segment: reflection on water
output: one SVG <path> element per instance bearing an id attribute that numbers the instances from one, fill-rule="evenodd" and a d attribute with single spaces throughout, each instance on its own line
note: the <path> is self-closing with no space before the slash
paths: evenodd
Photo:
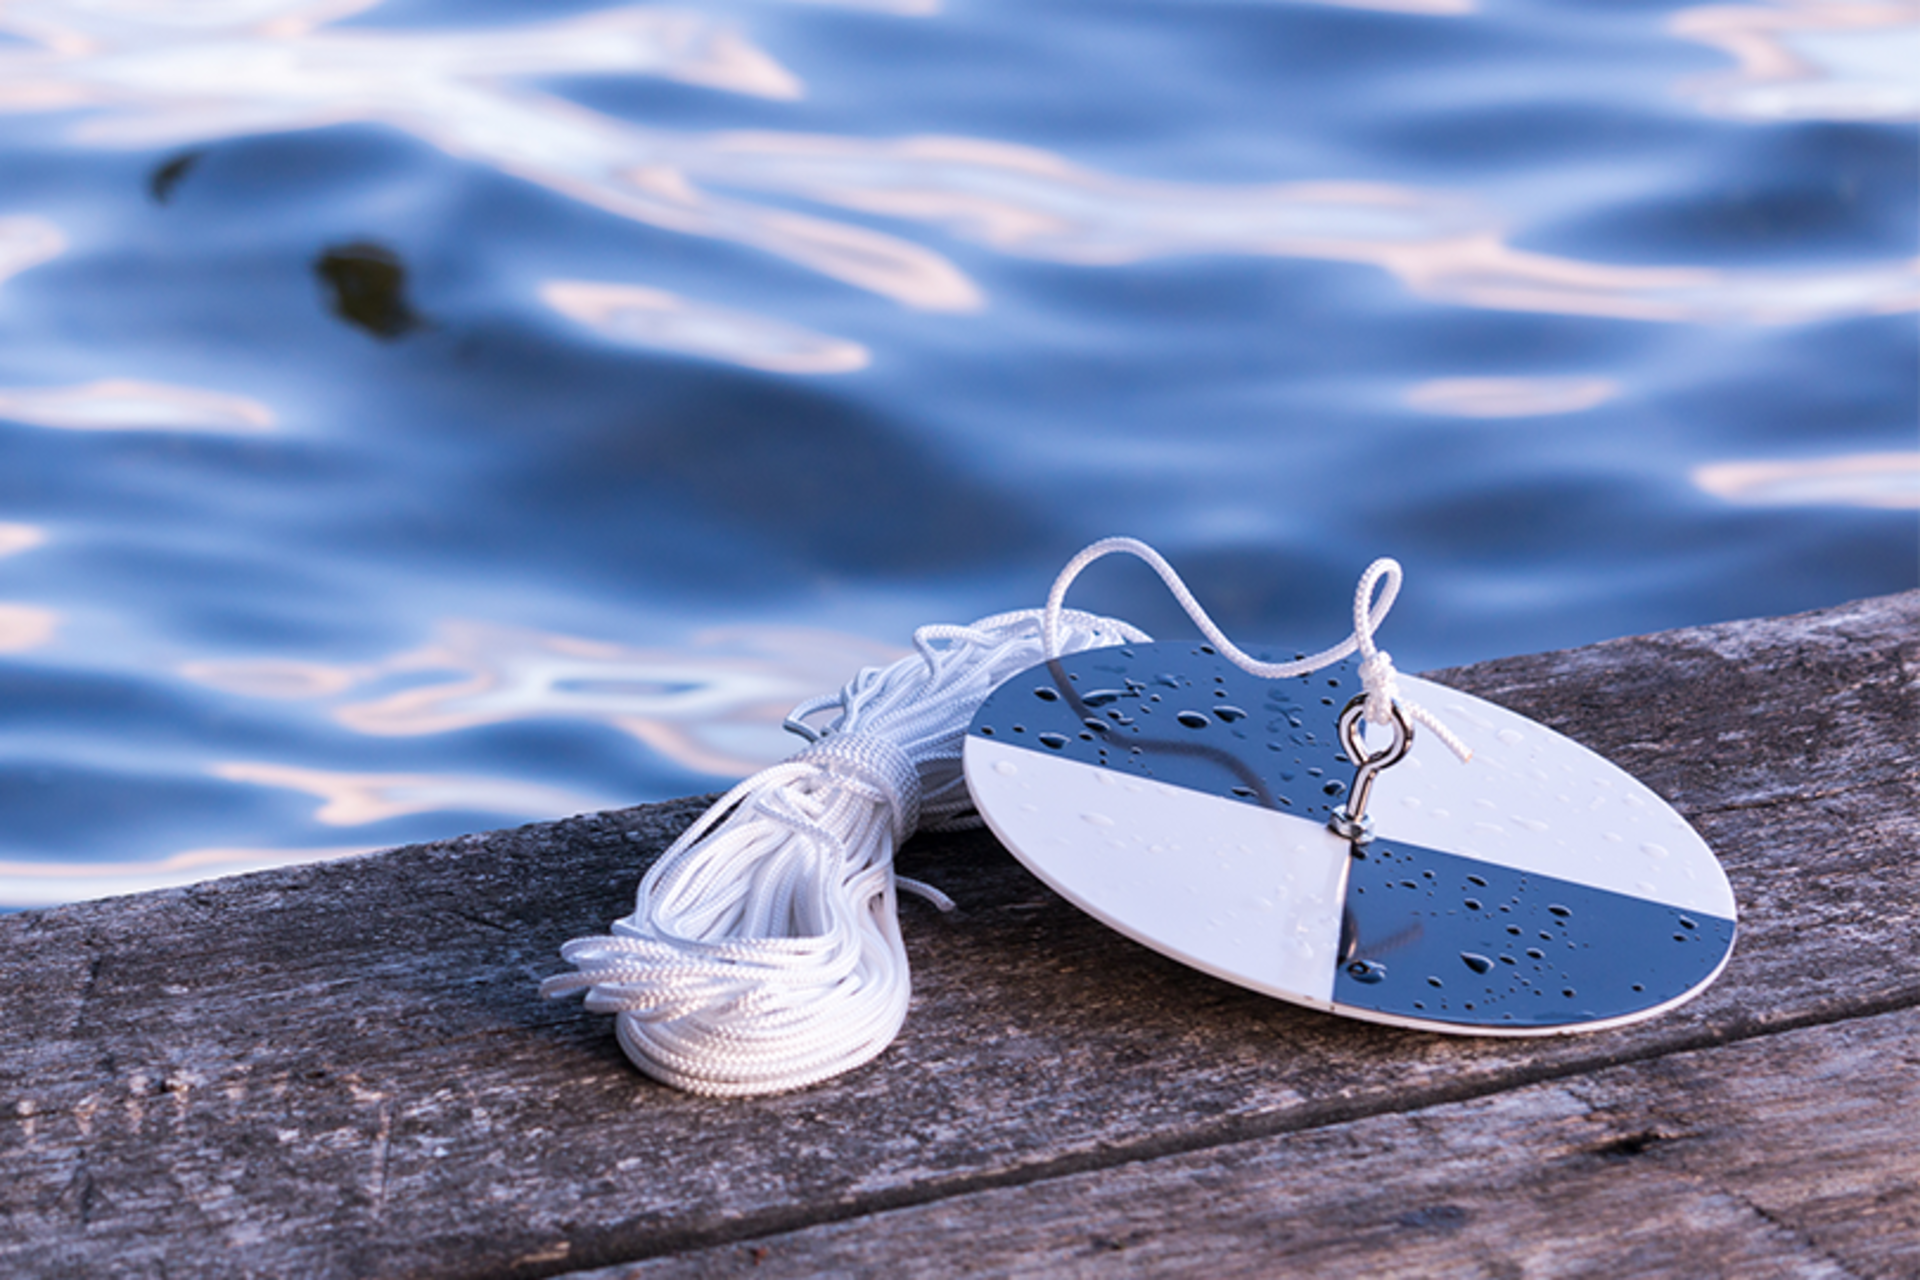
<path id="1" fill-rule="evenodd" d="M 617 340 L 637 346 L 710 358 L 772 372 L 803 374 L 849 372 L 865 367 L 871 358 L 864 346 L 754 315 L 706 305 L 650 288 L 575 281 L 550 281 L 541 286 L 540 297 L 558 311 Z"/>
<path id="2" fill-rule="evenodd" d="M 934 14 L 940 11 L 940 0 L 788 0 L 794 3 L 883 12 L 891 15 L 920 17 Z"/>
<path id="3" fill-rule="evenodd" d="M 180 673 L 189 679 L 231 693 L 260 698 L 300 700 L 325 697 L 342 692 L 361 680 L 377 673 L 377 668 L 358 669 L 284 660 L 253 660 L 249 661 L 193 662 L 182 665 Z"/>
<path id="4" fill-rule="evenodd" d="M 1891 314 L 1920 310 L 1920 258 L 1857 268 L 1771 272 L 1737 272 L 1700 268 L 1640 268 L 1589 264 L 1515 250 L 1489 236 L 1462 242 L 1398 247 L 1380 254 L 1381 263 L 1428 297 L 1495 309 L 1607 317 L 1657 322 L 1719 324 L 1798 324 L 1857 315 Z"/>
<path id="5" fill-rule="evenodd" d="M 0 522 L 0 557 L 12 555 L 40 545 L 45 541 L 45 531 L 35 526 L 16 523 Z"/>
<path id="6" fill-rule="evenodd" d="M 1313 258 L 1374 264 L 1425 297 L 1474 307 L 1658 321 L 1779 323 L 1920 308 L 1920 263 L 1908 262 L 1782 273 L 1614 266 L 1516 250 L 1504 242 L 1500 216 L 1455 198 L 1397 186 L 1330 183 L 1227 187 L 1130 180 L 1090 171 L 1042 149 L 968 138 L 873 139 L 760 132 L 693 135 L 643 128 L 507 82 L 532 76 L 605 72 L 658 76 L 771 99 L 799 96 L 800 82 L 731 29 L 696 15 L 634 7 L 496 32 L 320 30 L 321 22 L 368 6 L 221 6 L 190 24 L 126 0 L 97 7 L 0 8 L 0 26 L 44 43 L 43 50 L 0 49 L 0 112 L 91 108 L 72 136 L 94 145 L 189 145 L 265 131 L 373 121 L 407 131 L 448 151 L 654 227 L 745 243 L 917 308 L 965 311 L 985 305 L 981 290 L 941 254 L 874 229 L 717 197 L 699 184 L 790 194 L 826 205 L 923 224 L 1012 254 L 1084 265 L 1113 265 L 1172 255 L 1225 254 Z"/>
<path id="7" fill-rule="evenodd" d="M 65 247 L 65 238 L 57 228 L 43 219 L 23 216 L 0 217 L 0 281 L 27 268 L 58 255 Z"/>
<path id="8" fill-rule="evenodd" d="M 1389 271 L 1422 296 L 1458 304 L 1506 310 L 1696 323 L 1793 323 L 1838 316 L 1920 309 L 1920 260 L 1799 272 L 1734 272 L 1711 268 L 1614 266 L 1522 251 L 1505 244 L 1493 215 L 1464 200 L 1396 186 L 1326 183 L 1230 188 L 1120 179 L 1083 169 L 1045 151 L 999 143 L 947 138 L 891 141 L 771 134 L 718 135 L 682 161 L 685 168 L 737 185 L 783 190 L 858 211 L 939 224 L 945 231 L 1013 254 L 1082 265 L 1120 265 L 1173 255 L 1222 254 L 1312 258 L 1370 264 Z"/>
<path id="9" fill-rule="evenodd" d="M 1450 378 L 1428 380 L 1411 389 L 1406 396 L 1409 406 L 1426 412 L 1461 417 L 1490 418 L 1533 416 L 1575 413 L 1596 407 L 1615 397 L 1621 389 L 1615 380 L 1604 378 Z"/>
<path id="10" fill-rule="evenodd" d="M 190 885 L 217 877 L 329 860 L 372 852 L 375 846 L 288 848 L 213 848 L 192 850 L 154 859 L 135 862 L 61 863 L 0 859 L 0 905 L 10 908 L 30 908 Z"/>
<path id="11" fill-rule="evenodd" d="M 0 601 L 0 653 L 19 653 L 41 647 L 53 638 L 60 620 L 56 611 L 32 605 Z M 0 558 L 17 554 L 43 544 L 46 540 L 44 531 L 36 526 L 0 521 Z"/>
<path id="12" fill-rule="evenodd" d="M 1711 464 L 1693 471 L 1694 484 L 1709 493 L 1735 503 L 1775 506 L 1838 505 L 1871 508 L 1920 510 L 1920 452 L 1897 452 L 1779 461 L 1734 461 Z"/>
<path id="13" fill-rule="evenodd" d="M 0 418 L 41 427 L 72 430 L 252 433 L 267 431 L 276 426 L 273 411 L 257 401 L 206 390 L 121 379 L 109 379 L 78 386 L 35 388 L 0 388 Z"/>
<path id="14" fill-rule="evenodd" d="M 234 0 L 186 5 L 134 0 L 11 0 L 0 12 L 0 28 L 43 47 L 0 50 L 0 109 L 39 110 L 98 105 L 117 110 L 89 126 L 98 138 L 173 140 L 200 129 L 225 106 L 248 104 L 258 127 L 295 127 L 329 111 L 334 119 L 355 118 L 356 110 L 397 111 L 409 104 L 434 109 L 491 78 L 610 72 L 653 75 L 690 84 L 773 98 L 795 98 L 800 88 L 790 75 L 728 27 L 695 13 L 633 5 L 548 23 L 531 23 L 482 32 L 437 31 L 427 35 L 326 26 L 379 6 L 379 0 Z M 160 106 L 162 117 L 140 110 L 147 103 Z"/>
<path id="15" fill-rule="evenodd" d="M 1674 33 L 1720 47 L 1739 61 L 1738 72 L 1697 79 L 1682 86 L 1682 93 L 1708 112 L 1753 120 L 1920 120 L 1920 4 L 1910 0 L 1788 0 L 1777 6 L 1711 6 L 1683 11 L 1670 22 Z"/>
<path id="16" fill-rule="evenodd" d="M 78 143 L 124 147 L 188 146 L 225 138 L 359 122 L 388 124 L 444 149 L 649 225 L 749 244 L 915 305 L 951 309 L 978 305 L 978 292 L 944 259 L 882 234 L 778 210 L 741 205 L 695 190 L 666 154 L 670 138 L 507 82 L 527 77 L 598 73 L 656 77 L 766 98 L 794 98 L 802 91 L 796 79 L 730 28 L 699 15 L 637 6 L 499 30 L 408 32 L 324 28 L 324 23 L 374 4 L 252 4 L 210 7 L 186 21 L 176 8 L 123 0 L 82 7 L 68 4 L 0 7 L 0 27 L 42 44 L 41 50 L 0 48 L 0 112 L 90 111 L 69 135 Z"/>
<path id="17" fill-rule="evenodd" d="M 313 814 L 315 821 L 332 826 L 362 825 L 401 816 L 445 810 L 551 817 L 615 807 L 616 801 L 606 797 L 596 798 L 514 779 L 407 774 L 351 774 L 258 762 L 231 762 L 214 766 L 210 772 L 223 780 L 304 791 L 325 801 Z"/>
<path id="18" fill-rule="evenodd" d="M 1458 16 L 1474 12 L 1477 7 L 1475 0 L 1308 0 L 1308 2 L 1328 4 L 1340 7 L 1375 10 L 1383 12 L 1415 14 L 1433 16 Z"/>
<path id="19" fill-rule="evenodd" d="M 16 603 L 0 602 L 0 653 L 19 653 L 38 648 L 46 644 L 53 638 L 59 623 L 59 616 L 55 611 L 37 606 Z"/>
<path id="20" fill-rule="evenodd" d="M 635 648 L 575 637 L 454 620 L 442 624 L 433 643 L 354 668 L 283 662 L 199 662 L 181 668 L 189 679 L 232 692 L 275 698 L 332 698 L 397 676 L 419 673 L 440 678 L 390 694 L 334 707 L 328 713 L 338 723 L 365 734 L 384 736 L 440 734 L 509 721 L 576 718 L 609 725 L 632 735 L 685 768 L 735 778 L 791 754 L 797 745 L 778 727 L 793 704 L 847 681 L 861 666 L 891 663 L 901 651 L 849 635 L 792 628 L 741 628 L 705 633 L 681 650 Z"/>

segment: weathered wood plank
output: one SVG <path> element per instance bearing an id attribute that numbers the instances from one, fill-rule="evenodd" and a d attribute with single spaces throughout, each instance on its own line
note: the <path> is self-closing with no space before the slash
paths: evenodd
<path id="1" fill-rule="evenodd" d="M 580 1275 L 579 1280 L 695 1280 L 752 1274 L 757 1280 L 829 1276 L 1096 1276 L 1108 1274 L 1405 1278 L 1558 1276 L 1819 1277 L 1909 1277 L 1920 1274 L 1920 1011 L 1910 1009 L 1597 1072 L 1484 1097 L 973 1194 L 857 1219 Z"/>
<path id="2" fill-rule="evenodd" d="M 1716 1044 L 1920 1004 L 1919 591 L 1792 619 L 1689 631 L 1465 668 L 1442 677 L 1536 716 L 1625 763 L 1679 803 L 1724 857 L 1744 911 L 1741 943 L 1722 983 L 1676 1015 L 1620 1032 L 1549 1042 L 1458 1041 L 1364 1026 L 1295 1010 L 1207 979 L 1124 941 L 1063 905 L 981 835 L 917 843 L 902 865 L 961 899 L 955 917 L 906 906 L 917 1002 L 901 1043 L 872 1066 L 800 1095 L 731 1103 L 688 1098 L 640 1079 L 619 1055 L 606 1020 L 536 998 L 560 943 L 625 911 L 640 868 L 699 806 L 666 805 L 0 920 L 0 987 L 9 993 L 0 1071 L 0 1268 L 31 1274 L 113 1269 L 122 1274 L 534 1275 L 655 1256 L 975 1192 L 1445 1104 Z"/>

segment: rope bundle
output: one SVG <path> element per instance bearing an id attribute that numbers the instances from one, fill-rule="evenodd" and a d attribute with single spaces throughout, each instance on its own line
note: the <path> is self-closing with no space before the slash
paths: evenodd
<path id="1" fill-rule="evenodd" d="M 1003 681 L 1044 661 L 1040 610 L 986 618 L 970 627 L 928 626 L 915 633 L 916 654 L 888 667 L 864 669 L 844 690 L 797 707 L 787 724 L 818 740 L 794 758 L 751 777 L 720 799 L 662 855 L 642 880 L 634 913 L 614 923 L 610 935 L 575 939 L 560 952 L 578 971 L 546 979 L 541 991 L 550 998 L 585 989 L 587 1009 L 617 1015 L 616 1033 L 627 1056 L 646 1074 L 680 1089 L 718 1097 L 771 1093 L 813 1084 L 871 1060 L 891 1042 L 905 1018 L 910 990 L 908 963 L 897 920 L 896 889 L 917 892 L 950 910 L 943 894 L 893 874 L 892 853 L 916 828 L 947 829 L 967 824 L 971 806 L 960 764 L 962 739 L 977 707 Z M 1143 632 L 1114 620 L 1069 611 L 1058 619 L 1061 652 L 1146 640 Z M 802 720 L 835 705 L 841 712 L 822 737 Z"/>

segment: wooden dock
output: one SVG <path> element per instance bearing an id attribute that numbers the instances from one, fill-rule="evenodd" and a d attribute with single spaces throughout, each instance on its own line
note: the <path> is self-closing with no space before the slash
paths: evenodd
<path id="1" fill-rule="evenodd" d="M 537 997 L 561 943 L 627 912 L 640 870 L 702 804 L 692 799 L 0 920 L 0 1275 L 81 1277 L 766 1277 L 959 1275 L 1920 1277 L 1920 590 L 1800 616 L 1678 631 L 1433 674 L 1559 728 L 1637 773 L 1693 820 L 1726 864 L 1743 914 L 1735 955 L 1720 982 L 1683 1010 L 1626 1030 L 1553 1040 L 1465 1040 L 1392 1030 L 1298 1010 L 1191 972 L 1112 933 L 1056 899 L 985 835 L 917 839 L 899 863 L 960 901 L 952 916 L 903 903 L 916 1000 L 901 1040 L 874 1064 L 809 1091 L 746 1101 L 701 1100 L 649 1083 L 620 1056 L 609 1019 Z"/>

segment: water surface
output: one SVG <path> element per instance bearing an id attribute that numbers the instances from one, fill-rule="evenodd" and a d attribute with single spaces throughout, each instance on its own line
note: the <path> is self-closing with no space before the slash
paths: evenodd
<path id="1" fill-rule="evenodd" d="M 652 5 L 239 0 L 9 0 L 0 25 L 0 905 L 33 906 L 714 788 L 791 748 L 773 726 L 786 707 L 900 651 L 913 627 L 1038 603 L 1059 563 L 1091 538 L 1126 531 L 1158 544 L 1235 635 L 1306 648 L 1339 636 L 1353 578 L 1377 554 L 1400 557 L 1410 580 L 1383 640 L 1409 670 L 1839 601 L 1919 584 L 1920 5 L 1766 4 L 980 0 Z M 1183 624 L 1146 571 L 1107 561 L 1074 598 L 1172 636 Z"/>

